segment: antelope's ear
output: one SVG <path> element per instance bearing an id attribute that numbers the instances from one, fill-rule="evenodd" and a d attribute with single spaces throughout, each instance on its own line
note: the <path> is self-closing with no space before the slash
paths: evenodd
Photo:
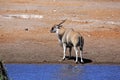
<path id="1" fill-rule="evenodd" d="M 58 29 L 59 28 L 60 29 L 63 25 L 59 25 Z"/>

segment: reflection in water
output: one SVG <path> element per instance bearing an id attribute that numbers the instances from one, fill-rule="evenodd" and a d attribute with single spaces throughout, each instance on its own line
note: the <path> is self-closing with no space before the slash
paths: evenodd
<path id="1" fill-rule="evenodd" d="M 77 74 L 81 72 L 82 69 L 78 66 L 68 65 L 64 65 L 66 66 L 63 66 L 62 70 L 60 70 L 67 74 L 73 74 L 71 75 L 76 74 Z"/>
<path id="2" fill-rule="evenodd" d="M 61 73 L 59 75 L 61 79 L 62 80 L 78 80 L 79 79 L 78 76 L 80 76 L 82 73 L 82 68 L 81 70 L 80 66 L 67 65 L 63 65 L 59 73 Z"/>
<path id="3" fill-rule="evenodd" d="M 120 80 L 120 65 L 76 65 L 76 66 L 65 64 L 6 64 L 6 68 L 9 76 L 11 80 Z"/>

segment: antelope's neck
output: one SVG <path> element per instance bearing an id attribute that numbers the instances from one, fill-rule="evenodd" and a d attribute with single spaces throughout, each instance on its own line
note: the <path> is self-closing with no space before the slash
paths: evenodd
<path id="1" fill-rule="evenodd" d="M 62 42 L 62 38 L 65 32 L 65 28 L 60 28 L 62 29 L 59 29 L 57 35 L 60 43 L 61 40 Z"/>

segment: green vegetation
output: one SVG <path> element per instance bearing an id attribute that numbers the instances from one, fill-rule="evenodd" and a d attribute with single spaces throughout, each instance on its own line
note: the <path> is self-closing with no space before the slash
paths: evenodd
<path id="1" fill-rule="evenodd" d="M 7 74 L 7 73 L 3 65 L 2 61 L 0 61 L 0 80 L 9 80 Z"/>

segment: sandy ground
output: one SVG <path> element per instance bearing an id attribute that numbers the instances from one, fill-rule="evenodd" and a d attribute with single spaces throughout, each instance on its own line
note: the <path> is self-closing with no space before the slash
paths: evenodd
<path id="1" fill-rule="evenodd" d="M 108 63 L 116 64 L 120 64 L 120 1 L 118 0 L 8 0 L 0 0 L 0 59 L 7 63 L 70 63 L 74 63 L 75 56 L 74 49 L 72 52 L 72 56 L 73 56 L 70 60 L 66 60 L 62 62 L 58 62 L 62 58 L 63 52 L 61 47 L 60 47 L 55 34 L 50 33 L 50 29 L 53 25 L 58 23 L 62 20 L 67 19 L 67 21 L 63 24 L 65 28 L 72 28 L 75 30 L 80 32 L 83 36 L 85 40 L 84 51 L 83 55 L 85 63 L 103 63 L 110 64 Z M 68 57 L 68 52 L 67 55 Z"/>

